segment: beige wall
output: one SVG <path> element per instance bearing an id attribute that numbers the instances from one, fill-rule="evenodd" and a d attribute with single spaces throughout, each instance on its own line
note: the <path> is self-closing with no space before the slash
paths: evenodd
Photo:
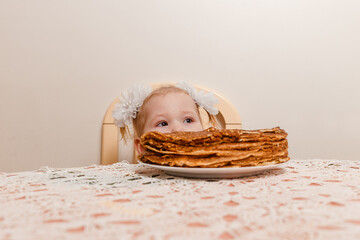
<path id="1" fill-rule="evenodd" d="M 280 126 L 289 132 L 290 155 L 294 158 L 317 158 L 360 159 L 360 112 L 358 91 L 360 78 L 360 2 L 356 0 L 339 1 L 333 0 L 306 1 L 300 0 L 232 0 L 177 1 L 161 0 L 110 0 L 100 1 L 78 0 L 71 1 L 51 0 L 0 0 L 0 171 L 16 171 L 37 169 L 41 166 L 62 167 L 80 166 L 99 163 L 101 122 L 106 109 L 122 89 L 137 83 L 185 80 L 214 89 L 228 97 L 238 108 L 242 116 L 244 128 L 250 129 Z"/>

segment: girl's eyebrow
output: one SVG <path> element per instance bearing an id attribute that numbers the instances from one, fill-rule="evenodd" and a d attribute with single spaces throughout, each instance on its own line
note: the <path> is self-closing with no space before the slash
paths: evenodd
<path id="1" fill-rule="evenodd" d="M 180 113 L 187 114 L 196 114 L 196 112 L 194 111 L 183 111 Z"/>
<path id="2" fill-rule="evenodd" d="M 160 118 L 164 118 L 165 120 L 164 114 L 158 114 L 154 116 L 153 115 L 150 119 L 149 117 L 149 122 L 153 122 L 158 120 Z"/>
<path id="3" fill-rule="evenodd" d="M 163 116 L 166 114 L 161 113 L 159 114 L 157 114 L 152 117 L 153 118 L 165 117 Z"/>

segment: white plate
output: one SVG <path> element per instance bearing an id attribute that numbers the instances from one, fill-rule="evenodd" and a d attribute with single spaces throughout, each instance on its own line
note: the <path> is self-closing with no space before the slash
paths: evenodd
<path id="1" fill-rule="evenodd" d="M 161 170 L 170 175 L 183 177 L 198 178 L 235 178 L 239 177 L 256 175 L 261 173 L 267 170 L 278 168 L 285 163 L 264 166 L 250 167 L 244 167 L 222 168 L 196 168 L 174 167 L 157 165 L 144 163 L 139 161 L 140 164 Z"/>

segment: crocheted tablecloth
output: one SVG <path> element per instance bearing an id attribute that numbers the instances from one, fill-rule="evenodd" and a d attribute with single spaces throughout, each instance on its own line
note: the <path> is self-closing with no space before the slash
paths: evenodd
<path id="1" fill-rule="evenodd" d="M 171 176 L 150 167 L 123 162 L 108 166 L 95 165 L 81 168 L 61 169 L 44 167 L 36 171 L 9 173 L 0 173 L 0 239 L 166 239 L 338 239 L 360 239 L 360 161 L 330 160 L 291 160 L 280 168 L 264 172 L 260 175 L 233 179 L 193 179 Z"/>

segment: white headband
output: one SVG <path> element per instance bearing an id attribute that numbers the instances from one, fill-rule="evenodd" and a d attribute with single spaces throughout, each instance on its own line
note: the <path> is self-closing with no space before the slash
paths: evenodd
<path id="1" fill-rule="evenodd" d="M 112 116 L 115 120 L 115 125 L 119 127 L 124 127 L 132 124 L 132 119 L 136 118 L 137 114 L 145 99 L 149 96 L 153 89 L 149 86 L 139 85 L 135 85 L 126 91 L 122 93 L 119 98 L 120 102 L 115 105 Z M 214 105 L 218 103 L 218 99 L 214 95 L 212 92 L 197 91 L 193 86 L 188 83 L 184 82 L 179 82 L 175 86 L 186 91 L 200 107 L 204 108 L 209 114 L 214 115 L 218 114 L 218 109 Z"/>

